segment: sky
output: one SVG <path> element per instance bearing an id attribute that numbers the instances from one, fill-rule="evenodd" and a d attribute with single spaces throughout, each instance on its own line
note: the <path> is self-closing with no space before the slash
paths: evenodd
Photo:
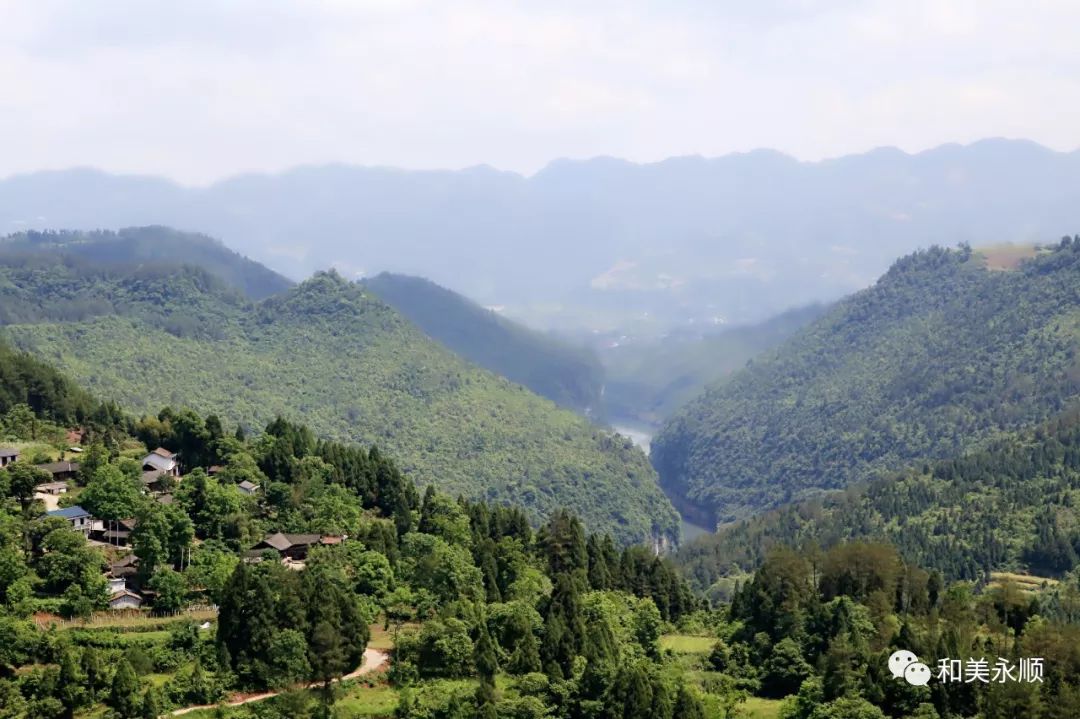
<path id="1" fill-rule="evenodd" d="M 1030 139 L 1063 152 L 1080 148 L 1080 2 L 911 0 L 756 0 L 752 2 L 500 0 L 296 0 L 184 0 L 0 0 L 0 176 L 85 165 L 122 173 L 156 174 L 195 186 L 240 173 L 330 162 L 415 168 L 457 168 L 483 164 L 529 174 L 556 158 L 610 155 L 644 163 L 681 155 L 715 156 L 767 146 L 809 161 L 891 145 L 912 152 L 947 143 L 1001 136 Z"/>

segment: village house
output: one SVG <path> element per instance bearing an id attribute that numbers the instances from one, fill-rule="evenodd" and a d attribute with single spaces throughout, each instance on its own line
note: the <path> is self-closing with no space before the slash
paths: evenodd
<path id="1" fill-rule="evenodd" d="M 101 522 L 103 528 L 99 531 L 96 531 L 92 534 L 93 538 L 104 543 L 119 547 L 124 547 L 128 545 L 131 534 L 137 524 L 137 520 L 133 519 L 122 519 L 118 520 L 105 520 Z"/>
<path id="2" fill-rule="evenodd" d="M 255 557 L 268 550 L 276 551 L 284 559 L 299 561 L 306 560 L 308 553 L 313 546 L 341 544 L 343 537 L 330 535 L 308 534 L 295 534 L 275 533 L 268 536 L 254 547 L 247 555 Z"/>
<path id="3" fill-rule="evenodd" d="M 35 467 L 51 474 L 54 482 L 65 481 L 75 479 L 79 471 L 79 464 L 66 461 L 60 461 L 51 463 L 35 465 Z"/>
<path id="4" fill-rule="evenodd" d="M 66 520 L 70 524 L 72 529 L 83 533 L 88 536 L 93 531 L 99 531 L 103 530 L 103 524 L 100 520 L 94 519 L 88 511 L 78 505 L 46 512 L 46 516 L 51 517 L 59 517 Z"/>
<path id="5" fill-rule="evenodd" d="M 133 552 L 122 557 L 111 563 L 108 574 L 111 579 L 126 579 L 137 576 L 138 571 L 138 558 Z"/>
<path id="6" fill-rule="evenodd" d="M 65 481 L 51 481 L 34 486 L 34 493 L 46 494 L 55 496 L 67 493 L 68 489 L 68 483 Z"/>
<path id="7" fill-rule="evenodd" d="M 176 454 L 165 449 L 159 447 L 144 457 L 142 461 L 142 468 L 144 472 L 155 472 L 167 474 L 175 477 L 179 476 L 180 472 Z"/>
<path id="8" fill-rule="evenodd" d="M 12 448 L 0 448 L 0 469 L 7 466 L 18 460 L 19 456 L 19 450 Z"/>
<path id="9" fill-rule="evenodd" d="M 142 596 L 130 590 L 124 589 L 113 594 L 109 600 L 109 610 L 138 609 L 142 606 L 143 600 Z"/>
<path id="10" fill-rule="evenodd" d="M 248 480 L 242 480 L 237 486 L 241 493 L 248 495 L 252 495 L 259 491 L 259 484 L 251 482 Z"/>
<path id="11" fill-rule="evenodd" d="M 141 479 L 142 485 L 146 491 L 155 494 L 160 494 L 168 492 L 175 483 L 175 476 L 168 473 L 156 470 L 150 470 L 142 472 Z"/>

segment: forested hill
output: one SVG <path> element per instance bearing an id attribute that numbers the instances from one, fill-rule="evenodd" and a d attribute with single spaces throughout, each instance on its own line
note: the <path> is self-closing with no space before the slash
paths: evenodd
<path id="1" fill-rule="evenodd" d="M 983 580 L 993 571 L 1020 572 L 1054 578 L 1077 568 L 1080 558 L 1080 412 L 1071 411 L 1047 424 L 994 442 L 992 447 L 959 457 L 916 467 L 905 472 L 821 497 L 797 503 L 727 526 L 680 549 L 676 559 L 686 575 L 705 588 L 720 579 L 754 571 L 773 547 L 827 548 L 851 540 L 880 540 L 894 544 L 909 562 L 938 571 L 948 579 Z"/>
<path id="2" fill-rule="evenodd" d="M 255 428 L 279 415 L 301 418 L 323 437 L 373 444 L 391 451 L 411 478 L 450 493 L 523 504 L 535 521 L 561 506 L 573 507 L 592 528 L 610 530 L 621 542 L 677 534 L 677 516 L 660 489 L 645 456 L 628 441 L 600 429 L 518 385 L 469 364 L 424 335 L 392 308 L 335 274 L 320 274 L 283 294 L 253 305 L 203 271 L 184 266 L 169 272 L 103 270 L 65 262 L 40 264 L 0 265 L 0 285 L 4 307 L 29 307 L 33 299 L 48 311 L 7 319 L 6 334 L 17 346 L 55 364 L 99 396 L 140 412 L 156 412 L 165 404 L 218 412 L 225 421 Z M 96 308 L 73 315 L 74 308 Z"/>
<path id="3" fill-rule="evenodd" d="M 673 417 L 653 441 L 651 458 L 669 492 L 725 521 L 824 489 L 841 487 L 920 459 L 952 457 L 1003 432 L 1040 423 L 1065 408 L 1080 392 L 1080 363 L 1077 353 L 1080 324 L 1080 241 L 1067 240 L 1006 271 L 987 268 L 987 256 L 967 250 L 929 249 L 901 259 L 874 286 L 839 303 L 819 321 L 776 350 L 756 360 L 728 382 L 706 392 Z"/>
<path id="4" fill-rule="evenodd" d="M 465 359 L 520 384 L 564 407 L 592 414 L 599 410 L 604 373 L 596 357 L 588 349 L 575 347 L 550 336 L 530 329 L 480 306 L 465 297 L 422 278 L 385 273 L 363 281 L 365 286 L 422 329 L 427 335 L 440 342 Z"/>
<path id="5" fill-rule="evenodd" d="M 258 263 L 231 250 L 215 239 L 201 234 L 184 232 L 161 226 L 130 227 L 117 231 L 77 231 L 23 232 L 0 239 L 0 261 L 7 263 L 14 257 L 23 254 L 49 254 L 80 258 L 99 265 L 130 267 L 153 265 L 175 266 L 185 264 L 201 267 L 230 286 L 237 289 L 251 299 L 258 300 L 283 291 L 293 284 L 290 280 Z"/>

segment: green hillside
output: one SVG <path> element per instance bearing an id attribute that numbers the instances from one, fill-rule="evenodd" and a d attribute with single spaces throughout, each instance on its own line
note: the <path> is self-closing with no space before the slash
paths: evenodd
<path id="1" fill-rule="evenodd" d="M 14 256 L 27 253 L 57 253 L 99 264 L 132 268 L 157 264 L 171 265 L 188 264 L 204 268 L 213 275 L 250 298 L 258 300 L 283 291 L 292 285 L 291 281 L 266 267 L 227 248 L 220 241 L 201 234 L 184 232 L 161 226 L 123 228 L 118 231 L 93 231 L 23 232 L 0 239 L 0 257 L 6 262 Z"/>
<path id="2" fill-rule="evenodd" d="M 838 488 L 921 459 L 951 457 L 1007 431 L 1036 424 L 1062 410 L 1080 392 L 1080 293 L 1080 242 L 1065 241 L 1008 271 L 989 271 L 982 256 L 969 250 L 930 249 L 901 259 L 872 287 L 839 303 L 817 322 L 778 349 L 754 361 L 725 384 L 712 388 L 673 417 L 653 440 L 651 457 L 670 496 L 723 522 L 824 489 Z"/>
<path id="3" fill-rule="evenodd" d="M 677 558 L 686 575 L 705 588 L 721 579 L 755 570 L 775 546 L 830 547 L 846 541 L 870 539 L 894 544 L 908 561 L 940 572 L 948 579 L 984 580 L 993 572 L 1007 571 L 1046 577 L 1059 576 L 1080 566 L 1080 415 L 1073 411 L 1043 426 L 993 442 L 991 447 L 956 458 L 914 468 L 909 471 L 787 506 L 722 528 L 717 534 L 699 539 L 680 549 Z"/>
<path id="4" fill-rule="evenodd" d="M 430 337 L 440 342 L 465 359 L 522 385 L 562 406 L 586 413 L 595 413 L 600 405 L 603 373 L 598 361 L 588 350 L 576 347 L 516 323 L 476 304 L 467 298 L 422 278 L 384 273 L 364 281 L 365 286 L 419 327 Z"/>
<path id="5" fill-rule="evenodd" d="M 525 505 L 536 520 L 561 506 L 573 507 L 593 528 L 610 530 L 622 541 L 677 534 L 677 518 L 644 455 L 630 444 L 510 382 L 470 365 L 425 336 L 390 307 L 332 273 L 319 275 L 283 294 L 252 305 L 202 269 L 149 267 L 135 272 L 84 266 L 42 255 L 17 265 L 0 266 L 0 305 L 7 310 L 1 317 L 22 317 L 37 302 L 36 315 L 7 325 L 5 332 L 15 344 L 69 373 L 95 394 L 140 412 L 156 412 L 167 404 L 220 413 L 224 421 L 256 428 L 279 414 L 300 418 L 326 438 L 358 441 L 391 450 L 409 475 L 423 484 L 436 483 L 445 492 Z"/>
<path id="6" fill-rule="evenodd" d="M 604 390 L 605 411 L 613 421 L 656 426 L 684 404 L 698 395 L 707 387 L 726 378 L 760 353 L 775 347 L 824 313 L 825 306 L 812 305 L 786 312 L 760 323 L 733 328 L 705 335 L 682 338 L 674 336 L 643 344 L 625 343 L 604 353 L 603 357 L 606 380 Z"/>

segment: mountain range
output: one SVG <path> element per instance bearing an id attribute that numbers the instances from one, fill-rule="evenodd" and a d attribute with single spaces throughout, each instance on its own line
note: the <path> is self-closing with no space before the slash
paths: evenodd
<path id="1" fill-rule="evenodd" d="M 234 266 L 214 271 L 174 261 L 120 262 L 86 249 L 86 244 L 116 242 L 114 234 L 59 236 L 17 236 L 0 242 L 0 321 L 5 337 L 15 346 L 55 365 L 100 397 L 137 412 L 158 412 L 164 404 L 217 413 L 226 424 L 257 428 L 278 416 L 303 418 L 321 437 L 362 441 L 394 452 L 407 475 L 450 493 L 523 504 L 537 521 L 560 507 L 572 506 L 591 526 L 607 528 L 622 542 L 676 538 L 678 517 L 660 489 L 645 455 L 627 440 L 602 429 L 513 382 L 472 365 L 431 338 L 364 287 L 332 272 L 319 274 L 256 302 L 222 278 L 247 265 L 238 255 L 221 255 Z M 200 239 L 167 231 L 150 230 L 162 245 L 199 243 Z"/>
<path id="2" fill-rule="evenodd" d="M 802 162 L 770 150 L 714 158 L 684 157 L 641 165 L 615 159 L 559 160 L 529 177 L 481 166 L 458 171 L 407 171 L 388 168 L 344 166 L 302 167 L 275 175 L 241 175 L 203 187 L 184 187 L 162 178 L 112 175 L 94 170 L 49 171 L 0 180 L 0 232 L 57 226 L 82 229 L 159 224 L 212 234 L 236 250 L 296 280 L 333 265 L 348 278 L 385 270 L 420 275 L 542 327 L 661 331 L 690 321 L 746 323 L 817 300 L 831 300 L 870 284 L 896 257 L 926 246 L 1040 241 L 1074 229 L 1080 204 L 1080 153 L 1057 153 L 1030 142 L 994 139 L 909 154 L 890 148 L 819 162 Z"/>

